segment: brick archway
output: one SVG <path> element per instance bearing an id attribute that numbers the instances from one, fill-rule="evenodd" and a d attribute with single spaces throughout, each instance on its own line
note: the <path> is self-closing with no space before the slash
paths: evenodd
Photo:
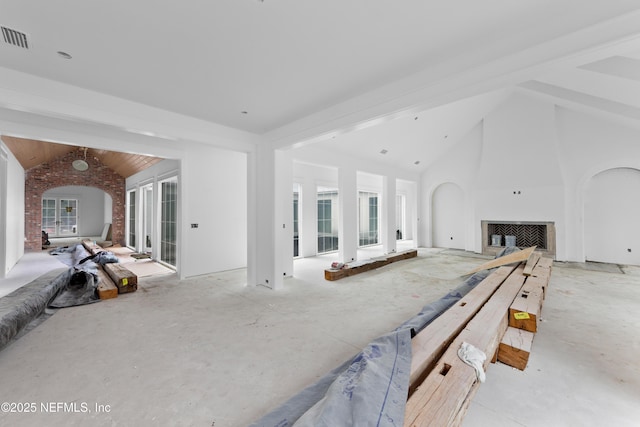
<path id="1" fill-rule="evenodd" d="M 88 170 L 82 172 L 75 170 L 72 166 L 72 161 L 78 159 L 78 152 L 75 150 L 53 161 L 31 168 L 25 172 L 25 250 L 41 250 L 42 210 L 41 202 L 43 194 L 50 189 L 62 186 L 76 185 L 94 187 L 104 191 L 112 197 L 112 242 L 124 245 L 126 185 L 125 178 L 121 176 L 95 158 L 87 158 Z"/>

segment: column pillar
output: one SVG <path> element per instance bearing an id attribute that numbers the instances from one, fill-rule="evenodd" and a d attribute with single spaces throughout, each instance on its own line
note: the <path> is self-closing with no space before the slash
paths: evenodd
<path id="1" fill-rule="evenodd" d="M 290 150 L 275 150 L 275 168 L 274 172 L 275 184 L 275 192 L 274 196 L 275 210 L 275 236 L 276 272 L 277 278 L 276 283 L 278 287 L 282 285 L 282 278 L 293 276 L 293 162 Z"/>
<path id="2" fill-rule="evenodd" d="M 292 228 L 291 220 L 287 225 L 286 203 L 292 210 L 292 165 L 290 157 L 283 152 L 259 143 L 256 149 L 248 154 L 248 205 L 247 285 L 263 285 L 276 290 L 281 289 L 283 285 L 283 277 L 285 273 L 292 274 L 292 238 L 287 240 L 287 235 Z M 285 247 L 289 242 L 291 251 L 291 268 L 285 272 Z M 288 187 L 284 188 L 288 176 Z"/>
<path id="3" fill-rule="evenodd" d="M 301 257 L 308 257 L 316 256 L 318 243 L 317 222 L 317 184 L 306 176 L 301 188 L 301 225 L 300 229 Z"/>
<path id="4" fill-rule="evenodd" d="M 357 173 L 354 168 L 340 167 L 338 173 L 338 181 L 339 187 L 338 191 L 339 207 L 339 258 L 340 262 L 346 263 L 357 260 L 358 237 L 357 214 Z"/>
<path id="5" fill-rule="evenodd" d="M 381 214 L 381 228 L 383 251 L 385 254 L 395 252 L 397 247 L 396 242 L 396 180 L 395 176 L 383 176 L 383 184 Z"/>

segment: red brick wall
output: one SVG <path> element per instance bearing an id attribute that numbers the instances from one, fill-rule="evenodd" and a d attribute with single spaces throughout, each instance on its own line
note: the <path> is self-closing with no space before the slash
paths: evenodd
<path id="1" fill-rule="evenodd" d="M 112 241 L 124 245 L 126 187 L 125 178 L 121 176 L 94 158 L 86 158 L 89 169 L 83 172 L 75 170 L 72 166 L 72 161 L 80 158 L 77 150 L 48 163 L 41 164 L 26 171 L 25 176 L 25 231 L 26 235 L 25 250 L 41 250 L 42 212 L 42 196 L 47 190 L 62 186 L 77 185 L 100 188 L 112 197 Z"/>

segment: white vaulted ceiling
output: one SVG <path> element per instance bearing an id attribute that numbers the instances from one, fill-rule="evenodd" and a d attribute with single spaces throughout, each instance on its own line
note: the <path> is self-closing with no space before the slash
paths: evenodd
<path id="1" fill-rule="evenodd" d="M 78 96 L 65 99 L 65 87 L 74 86 L 109 98 L 101 106 L 93 105 L 92 120 L 127 131 L 131 126 L 115 113 L 117 102 L 127 103 L 128 121 L 160 110 L 260 136 L 281 148 L 311 141 L 325 141 L 335 150 L 346 149 L 364 156 L 377 154 L 389 138 L 396 147 L 384 161 L 400 167 L 412 167 L 418 152 L 422 159 L 438 157 L 441 138 L 454 138 L 478 123 L 509 89 L 523 90 L 565 105 L 616 115 L 632 122 L 640 121 L 640 17 L 637 0 L 588 1 L 580 0 L 455 0 L 444 2 L 427 1 L 345 0 L 309 1 L 305 0 L 127 1 L 92 2 L 73 0 L 34 3 L 0 0 L 0 25 L 27 34 L 29 49 L 14 46 L 0 40 L 0 67 L 40 78 L 38 85 L 49 85 L 49 91 L 34 88 L 28 103 L 32 110 L 43 93 L 65 100 L 68 109 L 63 115 L 84 121 L 85 98 Z M 147 119 L 144 130 L 167 136 L 167 141 L 178 140 L 187 135 L 169 127 L 170 120 L 160 119 L 152 130 Z M 25 112 L 9 83 L 0 83 L 5 95 L 0 108 Z M 42 102 L 39 114 L 54 115 L 54 107 Z M 97 118 L 107 104 L 114 109 Z M 73 59 L 62 59 L 58 51 L 69 53 Z"/>

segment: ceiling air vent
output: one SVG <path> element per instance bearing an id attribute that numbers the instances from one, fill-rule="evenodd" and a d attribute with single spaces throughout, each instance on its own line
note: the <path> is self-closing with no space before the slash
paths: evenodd
<path id="1" fill-rule="evenodd" d="M 21 48 L 28 49 L 29 47 L 27 39 L 27 34 L 14 30 L 4 26 L 0 26 L 4 42 Z"/>

